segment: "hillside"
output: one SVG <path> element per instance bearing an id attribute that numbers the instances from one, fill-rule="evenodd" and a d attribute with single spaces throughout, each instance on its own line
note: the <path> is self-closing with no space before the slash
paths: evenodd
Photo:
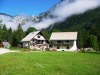
<path id="1" fill-rule="evenodd" d="M 54 24 L 53 28 L 50 30 L 59 29 L 61 31 L 79 31 L 85 27 L 89 27 L 94 25 L 98 26 L 99 23 L 100 25 L 100 20 L 99 22 L 100 16 L 99 18 L 100 14 L 100 8 L 96 8 L 98 9 L 91 10 L 86 12 L 86 13 L 78 15 L 74 15 L 68 18 L 63 22 Z"/>
<path id="2" fill-rule="evenodd" d="M 68 18 L 64 21 L 63 22 L 54 24 L 53 27 L 51 25 L 48 29 L 47 27 L 47 31 L 49 29 L 48 33 L 49 32 L 50 33 L 54 31 L 56 32 L 57 31 L 78 31 L 79 32 L 78 41 L 78 46 L 81 47 L 90 47 L 89 43 L 87 42 L 89 37 L 89 35 L 95 35 L 93 36 L 97 37 L 97 41 L 98 41 L 100 47 L 100 8 L 95 8 L 97 9 L 87 11 L 86 13 L 78 15 L 74 15 Z M 53 28 L 50 28 L 51 27 Z"/>

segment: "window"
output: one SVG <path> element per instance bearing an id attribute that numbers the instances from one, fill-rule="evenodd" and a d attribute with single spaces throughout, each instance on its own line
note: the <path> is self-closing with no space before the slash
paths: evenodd
<path id="1" fill-rule="evenodd" d="M 66 48 L 69 49 L 69 47 Z"/>
<path id="2" fill-rule="evenodd" d="M 52 41 L 52 43 L 56 43 L 56 41 Z"/>
<path id="3" fill-rule="evenodd" d="M 68 39 L 66 42 L 69 43 Z"/>
<path id="4" fill-rule="evenodd" d="M 40 42 L 40 40 L 36 40 L 39 42 Z"/>
<path id="5" fill-rule="evenodd" d="M 67 44 L 69 44 L 70 41 L 68 40 L 64 42 Z"/>
<path id="6" fill-rule="evenodd" d="M 57 43 L 61 43 L 61 41 L 57 41 Z"/>
<path id="7" fill-rule="evenodd" d="M 40 38 L 40 36 L 37 36 L 37 38 Z"/>

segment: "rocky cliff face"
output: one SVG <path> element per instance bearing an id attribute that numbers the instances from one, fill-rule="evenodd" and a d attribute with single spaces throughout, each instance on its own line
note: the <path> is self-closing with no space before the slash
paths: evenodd
<path id="1" fill-rule="evenodd" d="M 8 22 L 16 24 L 19 24 L 24 25 L 29 22 L 38 23 L 39 22 L 39 18 L 33 15 L 29 16 L 21 15 L 13 16 L 5 14 L 0 13 L 0 19 L 4 25 L 5 24 Z"/>

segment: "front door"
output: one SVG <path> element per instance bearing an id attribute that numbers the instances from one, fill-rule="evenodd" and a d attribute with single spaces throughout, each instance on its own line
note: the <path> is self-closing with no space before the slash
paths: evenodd
<path id="1" fill-rule="evenodd" d="M 58 47 L 57 45 L 57 49 L 60 49 L 59 45 Z"/>

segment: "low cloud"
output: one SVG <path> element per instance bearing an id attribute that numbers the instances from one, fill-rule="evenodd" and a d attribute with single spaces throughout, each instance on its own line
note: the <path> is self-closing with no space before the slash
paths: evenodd
<path id="1" fill-rule="evenodd" d="M 65 1 L 59 5 L 57 5 L 59 6 L 55 8 L 54 11 L 53 11 L 49 14 L 57 17 L 55 18 L 46 18 L 45 20 L 45 18 L 39 23 L 33 25 L 33 27 L 36 27 L 34 28 L 39 29 L 46 28 L 52 24 L 54 24 L 54 23 L 63 21 L 67 18 L 75 14 L 80 14 L 86 12 L 88 10 L 94 9 L 98 7 L 100 7 L 100 0 L 76 0 L 71 3 L 66 2 L 69 0 L 67 0 Z"/>
<path id="2" fill-rule="evenodd" d="M 24 30 L 25 31 L 30 27 L 31 27 L 36 23 L 32 22 L 29 22 L 24 25 L 22 25 L 22 27 Z"/>

